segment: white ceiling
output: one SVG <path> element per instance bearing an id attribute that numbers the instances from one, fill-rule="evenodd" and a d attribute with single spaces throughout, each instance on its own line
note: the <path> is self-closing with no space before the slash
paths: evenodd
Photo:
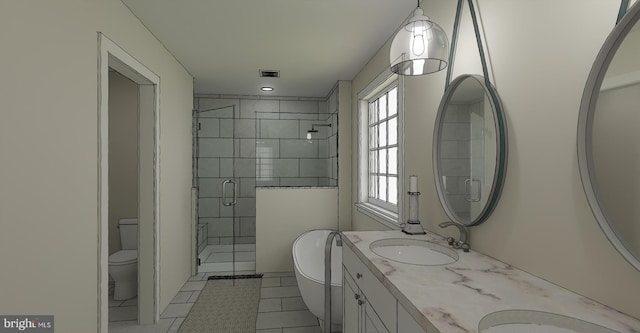
<path id="1" fill-rule="evenodd" d="M 194 92 L 199 93 L 312 97 L 325 97 L 338 80 L 351 80 L 410 14 L 417 4 L 416 0 L 175 0 L 122 0 L 143 23 L 187 69 L 195 79 Z M 280 71 L 280 79 L 259 78 L 260 69 Z M 272 93 L 262 93 L 259 88 L 267 85 L 276 88 Z"/>

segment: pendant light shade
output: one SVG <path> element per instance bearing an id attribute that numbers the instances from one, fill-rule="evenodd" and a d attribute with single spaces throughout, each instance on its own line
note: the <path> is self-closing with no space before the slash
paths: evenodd
<path id="1" fill-rule="evenodd" d="M 422 8 L 417 7 L 412 16 L 408 21 L 396 34 L 392 42 L 390 50 L 390 55 L 391 71 L 401 75 L 422 75 L 436 72 L 447 68 L 448 40 L 446 35 L 440 26 L 425 16 Z"/>

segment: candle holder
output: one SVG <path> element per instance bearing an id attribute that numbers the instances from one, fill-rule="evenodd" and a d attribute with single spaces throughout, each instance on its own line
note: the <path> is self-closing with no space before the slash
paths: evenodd
<path id="1" fill-rule="evenodd" d="M 402 232 L 411 235 L 422 235 L 426 233 L 421 224 L 418 218 L 419 204 L 418 197 L 420 194 L 420 192 L 413 192 L 409 191 L 409 218 L 403 227 Z"/>

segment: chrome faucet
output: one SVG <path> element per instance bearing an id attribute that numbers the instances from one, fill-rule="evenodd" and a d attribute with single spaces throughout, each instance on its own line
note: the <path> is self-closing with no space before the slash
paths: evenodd
<path id="1" fill-rule="evenodd" d="M 338 232 L 335 234 L 336 244 L 338 247 L 342 247 L 342 236 L 340 232 Z"/>
<path id="2" fill-rule="evenodd" d="M 468 231 L 465 226 L 451 221 L 447 221 L 439 224 L 439 227 L 444 228 L 451 226 L 455 226 L 459 230 L 460 236 L 460 240 L 456 241 L 453 237 L 448 237 L 447 240 L 450 245 L 457 249 L 461 249 L 465 252 L 469 252 L 471 246 L 467 243 L 468 235 Z"/>
<path id="3" fill-rule="evenodd" d="M 324 333 L 331 333 L 331 316 L 332 312 L 331 307 L 331 301 L 332 291 L 331 293 L 332 275 L 331 271 L 332 265 L 332 256 L 331 254 L 333 241 L 335 238 L 337 246 L 342 246 L 342 234 L 338 231 L 331 231 L 328 235 L 325 244 L 324 261 L 325 265 L 324 294 L 324 314 L 325 326 Z"/>

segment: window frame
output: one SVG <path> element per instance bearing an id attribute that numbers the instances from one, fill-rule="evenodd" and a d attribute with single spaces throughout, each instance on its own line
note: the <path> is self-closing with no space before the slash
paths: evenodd
<path id="1" fill-rule="evenodd" d="M 384 124 L 388 124 L 392 118 L 396 118 L 396 126 L 398 127 L 399 114 L 397 109 L 395 115 L 390 117 L 388 116 L 382 119 L 378 119 L 372 122 L 371 117 L 371 106 L 373 102 L 378 101 L 385 95 L 387 113 L 389 109 L 388 98 L 390 92 L 396 89 L 396 99 L 399 93 L 398 82 L 394 80 L 367 100 L 367 109 L 368 113 L 367 130 L 370 138 L 372 127 Z M 395 147 L 396 149 L 400 146 L 398 141 L 394 145 L 389 144 L 389 131 L 387 126 L 385 133 L 386 136 L 385 145 L 378 144 L 378 147 L 372 148 L 368 139 L 367 141 L 368 159 L 367 181 L 370 181 L 372 175 L 376 174 L 384 177 L 389 178 L 389 162 L 387 158 L 387 164 L 384 169 L 388 172 L 380 172 L 380 167 L 375 173 L 370 169 L 371 165 L 371 153 L 374 151 L 381 151 Z M 367 201 L 374 205 L 379 206 L 392 212 L 397 213 L 398 207 L 398 201 L 395 205 L 389 201 L 383 200 L 377 197 L 371 196 L 371 188 L 368 186 L 367 197 Z M 399 170 L 396 168 L 396 181 L 399 182 Z M 379 164 L 379 157 L 373 164 Z M 396 130 L 396 138 L 399 138 L 399 134 Z M 387 195 L 389 192 L 389 187 L 387 182 Z M 377 135 L 377 138 L 380 139 L 381 135 Z M 399 200 L 400 193 L 397 193 Z M 396 151 L 396 161 L 397 159 L 397 149 Z"/>
<path id="2" fill-rule="evenodd" d="M 404 118 L 403 77 L 391 72 L 390 68 L 386 69 L 358 93 L 358 191 L 358 200 L 355 205 L 359 211 L 388 227 L 394 229 L 399 229 L 403 220 L 404 194 L 404 184 L 403 180 L 404 168 L 404 156 L 403 152 L 404 142 L 403 130 L 404 126 Z M 369 197 L 369 103 L 397 87 L 397 134 L 398 138 L 397 145 L 398 177 L 397 181 L 398 201 L 395 207 L 391 204 Z"/>

